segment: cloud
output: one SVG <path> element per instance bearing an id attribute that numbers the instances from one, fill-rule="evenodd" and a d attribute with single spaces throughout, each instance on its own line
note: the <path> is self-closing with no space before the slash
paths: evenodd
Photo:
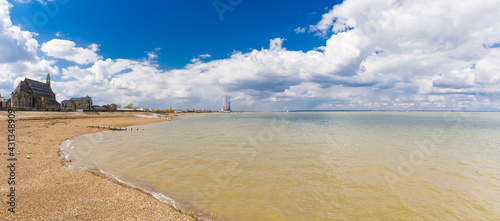
<path id="1" fill-rule="evenodd" d="M 158 69 L 156 65 L 147 60 L 138 61 L 126 59 L 108 59 L 95 62 L 90 68 L 82 68 L 78 66 L 73 66 L 62 69 L 62 73 L 64 82 L 54 82 L 54 89 L 59 96 L 66 97 L 81 96 L 81 94 L 89 94 L 95 97 L 96 102 L 109 103 L 113 102 L 120 103 L 128 103 L 132 102 L 136 103 L 167 98 L 169 90 L 168 85 L 168 79 L 165 72 Z"/>
<path id="2" fill-rule="evenodd" d="M 34 38 L 38 34 L 27 31 L 23 31 L 19 26 L 14 26 L 11 21 L 9 9 L 13 6 L 5 0 L 0 0 L 0 80 L 0 93 L 4 95 L 4 96 L 10 94 L 19 81 L 27 75 L 35 79 L 40 79 L 48 73 L 55 75 L 58 75 L 60 69 L 54 64 L 56 62 L 37 57 L 37 51 L 39 46 L 38 41 Z"/>
<path id="3" fill-rule="evenodd" d="M 298 28 L 294 29 L 294 32 L 298 34 L 303 33 L 305 33 L 306 29 L 303 27 L 296 27 Z"/>
<path id="4" fill-rule="evenodd" d="M 274 38 L 276 39 L 271 39 L 270 42 L 270 50 L 280 50 L 284 49 L 282 47 L 283 42 L 287 39 L 279 38 Z"/>
<path id="5" fill-rule="evenodd" d="M 158 52 L 162 49 L 160 48 L 155 48 L 153 52 L 144 52 L 146 53 L 148 57 L 147 59 L 149 60 L 153 60 L 157 58 L 158 58 Z"/>
<path id="6" fill-rule="evenodd" d="M 381 0 L 368 2 L 355 0 L 351 0 L 335 6 L 315 25 L 310 25 L 310 30 L 314 30 L 321 36 L 332 34 L 328 42 L 346 33 L 352 35 L 347 38 L 336 40 L 339 44 L 351 42 L 351 48 L 337 49 L 325 47 L 331 52 L 345 54 L 340 57 L 346 57 L 346 51 L 352 55 L 351 64 L 341 69 L 350 73 L 358 66 L 358 71 L 349 79 L 353 80 L 357 78 L 372 82 L 374 91 L 369 93 L 372 100 L 380 100 L 385 96 L 404 98 L 411 97 L 414 101 L 414 106 L 440 108 L 444 105 L 451 109 L 450 103 L 455 100 L 468 99 L 477 99 L 477 94 L 494 84 L 498 72 L 490 70 L 481 73 L 476 69 L 471 71 L 470 67 L 476 63 L 489 64 L 490 57 L 496 57 L 494 49 L 482 45 L 492 45 L 499 40 L 499 24 L 493 20 L 500 7 L 493 1 L 486 1 L 478 4 L 473 1 L 450 1 L 446 2 L 424 1 L 389 1 Z M 444 96 L 442 100 L 424 101 L 431 98 L 425 96 L 438 92 Z M 499 103 L 497 99 L 489 104 L 483 104 L 494 106 Z M 490 97 L 497 91 L 489 89 Z M 477 80 L 480 75 L 482 80 Z M 359 53 L 355 54 L 356 49 Z"/>
<path id="7" fill-rule="evenodd" d="M 35 60 L 38 46 L 38 42 L 33 38 L 33 33 L 26 31 L 22 31 L 19 26 L 13 26 L 10 18 L 10 14 L 9 10 L 12 5 L 5 0 L 1 0 L 0 5 L 0 63 L 11 63 L 19 61 L 31 61 Z"/>
<path id="8" fill-rule="evenodd" d="M 190 62 L 193 63 L 201 62 L 202 59 L 204 59 L 212 57 L 210 54 L 203 54 L 201 55 L 200 55 L 196 57 L 191 59 Z"/>
<path id="9" fill-rule="evenodd" d="M 158 58 L 158 55 L 154 52 L 146 52 L 149 60 L 152 60 Z"/>
<path id="10" fill-rule="evenodd" d="M 195 57 L 182 69 L 164 70 L 154 61 L 160 49 L 147 53 L 147 58 L 138 60 L 122 59 L 101 60 L 96 43 L 87 48 L 78 48 L 74 42 L 57 39 L 44 43 L 41 49 L 47 56 L 76 62 L 76 66 L 57 68 L 56 62 L 46 57 L 36 57 L 38 44 L 31 33 L 12 28 L 18 32 L 5 32 L 6 28 L 12 27 L 5 2 L 4 3 L 1 14 L 6 39 L 0 39 L 0 45 L 10 45 L 9 41 L 22 42 L 11 49 L 21 55 L 10 61 L 0 61 L 0 74 L 3 78 L 2 85 L 17 81 L 21 76 L 22 71 L 31 70 L 39 76 L 44 71 L 61 75 L 62 81 L 54 81 L 54 89 L 58 97 L 82 96 L 88 94 L 95 97 L 96 103 L 142 103 L 154 108 L 176 107 L 181 108 L 203 108 L 218 109 L 223 95 L 231 94 L 236 109 L 261 110 L 314 109 L 433 109 L 482 110 L 497 109 L 500 105 L 500 48 L 494 46 L 500 42 L 500 25 L 497 21 L 500 5 L 493 0 L 485 0 L 480 3 L 470 0 L 452 0 L 445 2 L 427 0 L 411 1 L 377 0 L 373 1 L 347 0 L 328 11 L 317 24 L 310 25 L 309 30 L 327 39 L 326 44 L 309 51 L 292 51 L 285 48 L 285 38 L 271 39 L 267 48 L 245 52 L 236 52 L 226 59 L 205 61 L 210 55 L 206 54 Z M 295 29 L 301 33 L 305 28 Z"/>
<path id="11" fill-rule="evenodd" d="M 459 72 L 455 71 L 444 75 L 439 78 L 439 79 L 433 81 L 433 87 L 442 88 L 451 88 L 456 89 L 471 88 L 474 86 L 473 82 L 474 78 L 474 74 L 472 69 L 466 69 L 465 71 Z"/>
<path id="12" fill-rule="evenodd" d="M 48 42 L 44 43 L 41 48 L 42 52 L 51 57 L 62 59 L 75 62 L 79 64 L 88 64 L 102 59 L 102 57 L 96 53 L 98 50 L 98 44 L 92 44 L 87 48 L 75 47 L 77 43 L 67 40 L 57 39 L 53 39 Z"/>
<path id="13" fill-rule="evenodd" d="M 45 4 L 49 1 L 53 2 L 57 0 L 35 0 L 38 2 L 42 4 Z M 32 1 L 30 0 L 13 0 L 16 2 L 26 4 L 24 3 L 29 3 Z"/>
<path id="14" fill-rule="evenodd" d="M 16 2 L 25 4 L 23 3 L 29 3 L 32 1 L 30 0 L 13 0 Z"/>

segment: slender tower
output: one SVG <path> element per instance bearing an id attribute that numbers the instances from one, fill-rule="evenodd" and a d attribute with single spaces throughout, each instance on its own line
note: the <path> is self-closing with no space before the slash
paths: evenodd
<path id="1" fill-rule="evenodd" d="M 223 106 L 221 110 L 222 111 L 227 112 L 231 112 L 231 97 L 227 95 L 226 95 L 223 100 Z"/>
<path id="2" fill-rule="evenodd" d="M 223 99 L 223 102 L 222 111 L 226 111 L 226 101 L 227 97 L 226 95 Z"/>
<path id="3" fill-rule="evenodd" d="M 50 80 L 50 76 L 48 73 L 46 79 L 46 83 L 50 88 L 51 84 Z"/>

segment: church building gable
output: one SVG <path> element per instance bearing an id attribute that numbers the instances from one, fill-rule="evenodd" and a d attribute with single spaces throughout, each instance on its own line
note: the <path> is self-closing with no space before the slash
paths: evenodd
<path id="1" fill-rule="evenodd" d="M 27 78 L 19 83 L 15 90 L 11 95 L 11 107 L 18 108 L 35 108 L 58 109 L 60 105 L 56 100 L 56 97 L 50 86 L 50 77 L 51 76 L 47 75 L 46 83 L 41 82 L 37 81 Z"/>

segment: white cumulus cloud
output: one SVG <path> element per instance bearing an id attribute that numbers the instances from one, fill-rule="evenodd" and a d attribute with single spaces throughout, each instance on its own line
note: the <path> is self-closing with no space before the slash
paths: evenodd
<path id="1" fill-rule="evenodd" d="M 13 25 L 10 19 L 10 14 L 9 10 L 12 5 L 5 0 L 0 0 L 0 63 L 10 63 L 20 61 L 31 61 L 35 60 L 38 46 L 38 42 L 34 38 L 33 33 L 26 31 L 22 31 L 20 27 Z"/>
<path id="2" fill-rule="evenodd" d="M 27 31 L 24 31 L 18 26 L 13 25 L 10 16 L 10 9 L 12 6 L 7 0 L 0 0 L 0 80 L 0 93 L 3 96 L 10 94 L 18 82 L 28 75 L 32 78 L 36 79 L 40 79 L 48 73 L 55 75 L 59 74 L 59 68 L 54 64 L 56 62 L 37 57 L 37 53 L 39 45 L 37 40 L 35 38 L 38 34 Z"/>
<path id="3" fill-rule="evenodd" d="M 226 59 L 205 61 L 210 55 L 198 55 L 182 69 L 162 70 L 152 59 L 156 59 L 159 48 L 142 60 L 119 59 L 102 60 L 96 44 L 83 48 L 70 41 L 57 39 L 44 43 L 41 49 L 47 56 L 76 62 L 75 66 L 58 69 L 55 61 L 36 57 L 38 44 L 31 33 L 22 31 L 11 24 L 8 15 L 9 6 L 5 0 L 0 0 L 0 7 L 4 40 L 0 37 L 0 44 L 19 54 L 12 62 L 6 58 L 2 62 L 0 54 L 0 75 L 5 78 L 0 85 L 19 80 L 21 71 L 32 70 L 41 76 L 42 70 L 51 73 L 60 74 L 63 81 L 54 83 L 54 89 L 59 96 L 81 96 L 89 94 L 95 98 L 97 103 L 143 103 L 155 108 L 175 107 L 186 108 L 219 108 L 221 96 L 231 94 L 236 109 L 270 110 L 309 109 L 455 109 L 461 110 L 496 109 L 500 106 L 500 48 L 494 46 L 500 44 L 500 4 L 495 0 L 474 1 L 470 0 L 435 1 L 431 0 L 376 0 L 372 1 L 356 0 L 347 0 L 335 6 L 316 23 L 308 29 L 327 39 L 326 43 L 308 51 L 292 51 L 285 48 L 285 38 L 271 39 L 268 47 L 247 52 L 235 52 Z M 295 32 L 306 31 L 302 27 Z M 15 48 L 8 42 L 16 42 Z"/>
<path id="4" fill-rule="evenodd" d="M 51 57 L 62 59 L 75 62 L 79 64 L 87 64 L 98 61 L 103 58 L 95 52 L 99 51 L 98 50 L 98 44 L 92 44 L 86 48 L 76 47 L 76 43 L 68 40 L 54 39 L 42 44 L 41 51 L 47 55 Z"/>

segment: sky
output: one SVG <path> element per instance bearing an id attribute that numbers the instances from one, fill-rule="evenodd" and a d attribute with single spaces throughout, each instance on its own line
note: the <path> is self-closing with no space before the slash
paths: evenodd
<path id="1" fill-rule="evenodd" d="M 233 110 L 275 111 L 294 110 L 417 110 L 500 111 L 500 5 L 497 0 L 375 0 L 371 1 L 359 0 L 332 1 L 328 0 L 301 1 L 225 0 L 162 1 L 30 0 L 0 0 L 0 95 L 7 98 L 21 80 L 28 78 L 43 81 L 48 72 L 51 76 L 52 86 L 58 101 L 74 97 L 91 96 L 97 105 L 116 103 L 124 106 L 131 103 L 137 106 L 153 108 L 204 109 L 220 109 L 225 95 L 231 95 Z"/>

